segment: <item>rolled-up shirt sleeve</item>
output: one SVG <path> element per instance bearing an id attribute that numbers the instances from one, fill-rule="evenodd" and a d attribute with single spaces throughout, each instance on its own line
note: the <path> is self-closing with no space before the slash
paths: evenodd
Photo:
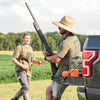
<path id="1" fill-rule="evenodd" d="M 70 47 L 66 42 L 62 41 L 59 46 L 59 48 L 56 54 L 58 57 L 63 58 L 68 52 L 70 48 Z"/>
<path id="2" fill-rule="evenodd" d="M 15 49 L 14 54 L 13 52 L 13 57 L 18 58 L 19 58 L 19 57 L 21 53 L 21 47 L 19 46 L 18 45 Z"/>

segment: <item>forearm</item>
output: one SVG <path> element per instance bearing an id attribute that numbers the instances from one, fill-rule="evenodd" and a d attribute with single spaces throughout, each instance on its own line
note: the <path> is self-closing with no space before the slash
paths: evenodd
<path id="1" fill-rule="evenodd" d="M 62 59 L 60 58 L 56 55 L 52 55 L 54 56 L 47 56 L 45 57 L 49 62 L 56 63 L 57 63 Z"/>
<path id="2" fill-rule="evenodd" d="M 62 58 L 58 57 L 54 52 L 52 56 L 47 56 L 50 54 L 46 51 L 42 51 L 45 58 L 50 62 L 54 63 L 58 63 L 61 59 Z"/>
<path id="3" fill-rule="evenodd" d="M 14 57 L 12 57 L 12 62 L 16 65 L 20 67 L 22 67 L 24 65 L 22 64 Z"/>

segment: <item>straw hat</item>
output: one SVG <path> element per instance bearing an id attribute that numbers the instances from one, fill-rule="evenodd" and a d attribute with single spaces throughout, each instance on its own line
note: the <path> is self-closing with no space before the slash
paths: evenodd
<path id="1" fill-rule="evenodd" d="M 77 34 L 77 33 L 73 28 L 75 21 L 72 17 L 68 16 L 64 16 L 61 20 L 60 22 L 53 22 L 53 24 L 57 25 L 57 26 L 62 28 L 66 30 L 75 34 Z"/>

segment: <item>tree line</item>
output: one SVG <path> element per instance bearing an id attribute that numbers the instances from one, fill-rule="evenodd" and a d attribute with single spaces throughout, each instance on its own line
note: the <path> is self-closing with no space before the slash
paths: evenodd
<path id="1" fill-rule="evenodd" d="M 12 33 L 10 32 L 6 34 L 2 33 L 0 33 L 0 50 L 3 51 L 13 51 L 18 44 L 21 44 L 22 40 L 21 42 L 21 37 L 24 32 L 20 33 Z M 52 50 L 56 51 L 58 48 L 59 43 L 60 43 L 63 38 L 58 32 L 48 32 L 44 34 L 45 37 L 48 43 L 52 49 Z M 45 48 L 38 35 L 36 32 L 29 32 L 31 35 L 31 43 L 30 44 L 34 50 L 34 51 L 38 51 L 46 49 Z M 81 50 L 83 50 L 83 48 L 84 42 L 87 36 L 85 35 L 79 35 L 78 33 L 77 37 L 79 38 L 81 45 Z"/>

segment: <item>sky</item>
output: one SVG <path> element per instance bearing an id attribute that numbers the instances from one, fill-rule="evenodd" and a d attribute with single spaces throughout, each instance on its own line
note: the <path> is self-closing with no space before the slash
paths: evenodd
<path id="1" fill-rule="evenodd" d="M 56 21 L 58 21 L 59 22 L 63 16 L 67 15 L 70 16 L 75 19 L 75 23 L 74 28 L 79 34 L 89 35 L 91 34 L 100 35 L 100 0 L 0 0 L 0 32 L 6 34 L 10 32 L 14 32 L 14 33 L 30 31 L 30 32 L 35 31 L 34 27 L 33 26 L 33 20 L 25 4 L 25 2 L 27 2 L 39 25 L 43 33 L 50 32 L 58 31 L 59 32 L 58 28 L 51 22 Z"/>

